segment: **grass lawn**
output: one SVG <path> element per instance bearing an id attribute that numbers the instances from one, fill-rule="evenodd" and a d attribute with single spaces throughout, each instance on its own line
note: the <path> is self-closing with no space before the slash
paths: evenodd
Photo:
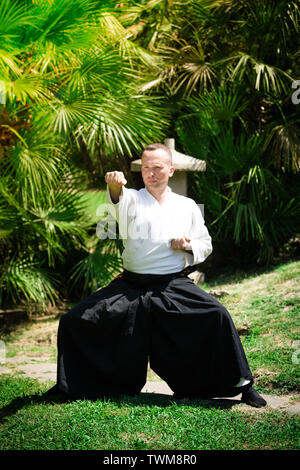
<path id="1" fill-rule="evenodd" d="M 298 449 L 299 427 L 299 418 L 284 413 L 271 411 L 254 414 L 215 407 L 208 408 L 193 400 L 186 404 L 180 404 L 157 397 L 123 397 L 112 400 L 84 401 L 80 400 L 64 403 L 47 401 L 40 396 L 43 387 L 31 379 L 4 379 L 1 389 L 1 401 L 11 405 L 3 410 L 5 415 L 0 435 L 1 449 L 53 450 L 114 449 L 129 450 L 172 449 L 239 449 L 243 450 L 258 449 Z"/>
<path id="2" fill-rule="evenodd" d="M 90 401 L 79 400 L 62 402 L 59 398 L 47 399 L 42 395 L 53 383 L 42 383 L 13 372 L 1 375 L 0 402 L 1 409 L 0 450 L 38 449 L 45 450 L 116 450 L 210 450 L 299 449 L 300 421 L 299 416 L 268 408 L 259 410 L 249 407 L 238 409 L 242 405 L 226 406 L 212 402 L 193 401 L 177 402 L 171 398 L 146 394 L 135 397 L 121 397 L 117 399 Z M 256 383 L 257 390 L 270 394 L 289 394 L 298 399 L 299 365 L 295 359 L 295 342 L 299 340 L 299 286 L 300 262 L 290 262 L 262 272 L 228 274 L 209 281 L 200 287 L 219 296 L 219 300 L 228 308 L 239 331 Z M 49 341 L 56 333 L 58 318 L 37 319 L 6 332 L 1 338 L 5 340 L 8 358 L 22 353 L 32 357 L 46 353 L 54 359 L 56 354 L 55 341 Z"/>

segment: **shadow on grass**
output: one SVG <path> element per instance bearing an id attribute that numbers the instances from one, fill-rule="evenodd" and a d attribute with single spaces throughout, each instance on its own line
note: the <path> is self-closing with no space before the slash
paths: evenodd
<path id="1" fill-rule="evenodd" d="M 175 405 L 180 406 L 197 406 L 209 409 L 231 409 L 232 407 L 241 403 L 241 400 L 229 398 L 205 399 L 190 399 L 186 398 L 182 399 L 177 399 L 169 395 L 154 393 L 140 393 L 139 395 L 131 396 L 124 395 L 116 397 L 106 397 L 89 400 L 84 400 L 93 402 L 100 401 L 104 401 L 128 406 L 146 406 L 144 407 L 155 406 L 166 407 Z M 72 398 L 62 393 L 57 393 L 49 395 L 47 393 L 39 393 L 15 398 L 7 405 L 0 410 L 0 423 L 4 422 L 6 418 L 16 413 L 21 409 L 31 405 L 46 404 L 53 405 L 74 403 L 78 401 L 82 402 L 84 399 Z"/>
<path id="2" fill-rule="evenodd" d="M 178 406 L 197 406 L 209 409 L 211 408 L 218 409 L 230 409 L 234 406 L 241 403 L 241 401 L 237 399 L 229 398 L 213 398 L 215 399 L 190 398 L 178 399 L 172 396 L 164 394 L 152 393 L 142 393 L 136 396 L 131 397 L 126 396 L 118 399 L 116 398 L 113 400 L 118 403 L 123 403 L 127 405 L 138 406 L 171 406 L 175 404 Z"/>

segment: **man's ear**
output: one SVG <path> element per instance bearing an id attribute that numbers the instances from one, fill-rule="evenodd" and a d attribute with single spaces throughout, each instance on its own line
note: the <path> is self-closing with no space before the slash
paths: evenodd
<path id="1" fill-rule="evenodd" d="M 174 173 L 175 169 L 176 168 L 172 167 L 170 168 L 170 172 L 169 176 L 172 177 Z"/>

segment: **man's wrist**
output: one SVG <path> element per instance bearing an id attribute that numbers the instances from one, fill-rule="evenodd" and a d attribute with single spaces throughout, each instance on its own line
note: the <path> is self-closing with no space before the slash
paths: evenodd
<path id="1" fill-rule="evenodd" d="M 117 204 L 119 203 L 119 199 L 122 193 L 123 186 L 117 185 L 111 185 L 109 184 L 107 185 L 110 198 L 113 204 Z"/>

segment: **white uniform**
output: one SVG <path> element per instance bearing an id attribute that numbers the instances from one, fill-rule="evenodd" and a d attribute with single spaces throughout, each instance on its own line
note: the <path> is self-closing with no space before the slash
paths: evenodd
<path id="1" fill-rule="evenodd" d="M 123 240 L 124 250 L 122 256 L 124 269 L 141 274 L 166 274 L 178 272 L 184 269 L 186 265 L 194 265 L 202 262 L 212 253 L 212 243 L 200 209 L 192 199 L 172 192 L 169 186 L 167 195 L 162 205 L 144 188 L 138 191 L 134 189 L 129 189 L 123 186 L 118 204 L 113 204 L 110 197 L 109 190 L 107 185 L 107 198 L 110 213 L 115 217 L 119 224 L 120 235 Z M 183 250 L 175 250 L 171 248 L 171 239 L 180 238 L 185 235 L 191 240 L 187 249 L 192 250 L 193 255 Z"/>

